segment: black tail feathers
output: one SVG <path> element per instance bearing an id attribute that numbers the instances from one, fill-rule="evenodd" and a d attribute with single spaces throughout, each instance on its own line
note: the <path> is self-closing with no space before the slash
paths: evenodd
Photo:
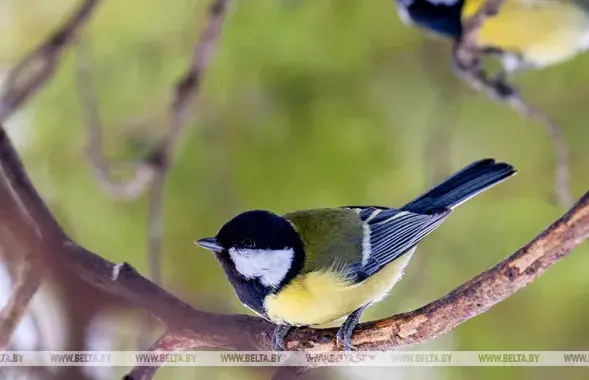
<path id="1" fill-rule="evenodd" d="M 516 170 L 509 164 L 500 162 L 498 163 L 493 159 L 485 159 L 474 162 L 417 198 L 405 205 L 402 209 L 414 212 L 425 213 L 442 208 L 454 208 L 483 191 L 497 184 L 507 178 L 515 174 Z"/>

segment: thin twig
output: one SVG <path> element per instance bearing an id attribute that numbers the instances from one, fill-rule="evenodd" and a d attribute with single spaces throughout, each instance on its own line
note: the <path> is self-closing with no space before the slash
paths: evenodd
<path id="1" fill-rule="evenodd" d="M 163 197 L 166 177 L 175 147 L 189 116 L 193 109 L 199 92 L 203 74 L 208 67 L 218 43 L 222 28 L 224 18 L 230 0 L 214 0 L 209 8 L 207 22 L 200 34 L 194 50 L 194 53 L 187 70 L 175 88 L 174 98 L 170 106 L 170 123 L 168 131 L 159 145 L 155 147 L 147 160 L 156 170 L 151 186 L 148 222 L 148 253 L 150 262 L 152 279 L 158 284 L 161 277 L 161 256 L 163 237 Z"/>
<path id="2" fill-rule="evenodd" d="M 37 48 L 23 59 L 8 75 L 0 100 L 0 124 L 15 111 L 21 107 L 25 102 L 51 78 L 63 51 L 89 19 L 92 12 L 101 0 L 85 0 L 74 13 L 57 31 L 53 33 Z"/>
<path id="3" fill-rule="evenodd" d="M 569 151 L 560 127 L 552 121 L 542 112 L 537 108 L 526 102 L 520 97 L 512 97 L 507 100 L 511 107 L 524 116 L 531 119 L 536 120 L 543 124 L 546 128 L 553 145 L 555 157 L 555 192 L 556 198 L 559 204 L 564 207 L 571 207 L 574 202 L 571 192 L 570 179 L 570 172 Z"/>
<path id="4" fill-rule="evenodd" d="M 165 179 L 163 172 L 157 172 L 155 181 L 152 184 L 149 198 L 148 219 L 148 253 L 150 273 L 150 279 L 157 284 L 161 284 L 161 256 L 163 241 L 164 226 L 163 217 L 163 198 Z"/>
<path id="5" fill-rule="evenodd" d="M 145 158 L 142 162 L 136 165 L 130 178 L 124 181 L 117 181 L 113 178 L 112 171 L 108 162 L 104 155 L 104 148 L 102 142 L 102 133 L 103 129 L 98 110 L 98 103 L 92 87 L 92 76 L 88 49 L 78 50 L 78 68 L 76 78 L 85 116 L 85 121 L 88 132 L 86 152 L 98 180 L 107 193 L 115 198 L 125 200 L 135 200 L 147 192 L 158 177 L 165 181 L 165 176 L 158 176 L 157 172 L 166 172 L 178 140 L 194 108 L 203 76 L 211 61 L 218 43 L 226 13 L 230 0 L 214 0 L 208 11 L 205 25 L 200 34 L 187 70 L 176 85 L 169 111 L 169 124 L 168 131 Z"/>
<path id="6" fill-rule="evenodd" d="M 113 198 L 121 200 L 134 200 L 141 196 L 154 180 L 155 172 L 154 167 L 146 162 L 135 163 L 131 177 L 125 180 L 118 180 L 114 178 L 109 161 L 104 155 L 103 136 L 103 127 L 100 115 L 97 97 L 94 89 L 92 69 L 92 56 L 88 42 L 84 41 L 78 43 L 75 50 L 76 64 L 76 83 L 83 112 L 87 135 L 85 153 L 99 184 L 107 194 Z"/>
<path id="7" fill-rule="evenodd" d="M 0 313 L 0 351 L 5 350 L 8 345 L 15 330 L 28 308 L 31 300 L 41 285 L 42 279 L 42 272 L 39 264 L 35 257 L 31 255 L 25 260 L 22 272 L 19 277 L 13 279 L 15 284 L 13 288 L 11 296 L 8 302 Z"/>
<path id="8" fill-rule="evenodd" d="M 538 121 L 544 125 L 552 142 L 555 158 L 555 180 L 554 188 L 557 201 L 563 208 L 570 208 L 574 201 L 571 193 L 570 180 L 570 168 L 568 148 L 560 126 L 552 121 L 538 108 L 533 106 L 522 98 L 515 86 L 489 78 L 487 74 L 480 66 L 480 60 L 485 54 L 484 48 L 477 44 L 478 32 L 487 19 L 499 13 L 503 0 L 487 0 L 485 4 L 470 18 L 464 22 L 463 33 L 454 50 L 454 58 L 460 77 L 473 89 L 486 93 L 491 98 L 503 100 L 521 116 Z"/>

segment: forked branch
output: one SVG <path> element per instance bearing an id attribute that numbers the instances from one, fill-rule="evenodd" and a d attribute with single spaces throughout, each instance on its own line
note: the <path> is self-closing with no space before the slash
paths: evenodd
<path id="1" fill-rule="evenodd" d="M 93 87 L 91 62 L 92 58 L 88 46 L 82 42 L 77 51 L 77 71 L 76 80 L 85 118 L 87 137 L 86 153 L 98 181 L 105 192 L 114 198 L 122 200 L 133 200 L 138 198 L 153 187 L 162 187 L 165 179 L 165 175 L 178 140 L 196 103 L 203 77 L 212 59 L 220 38 L 224 19 L 230 4 L 231 0 L 213 0 L 208 10 L 204 26 L 200 33 L 194 48 L 193 54 L 186 70 L 174 88 L 173 97 L 169 107 L 169 124 L 166 133 L 144 158 L 134 167 L 133 172 L 128 179 L 120 181 L 114 178 L 110 164 L 104 153 L 102 138 L 103 128 L 99 112 L 98 101 Z M 161 192 L 155 189 L 156 194 Z"/>

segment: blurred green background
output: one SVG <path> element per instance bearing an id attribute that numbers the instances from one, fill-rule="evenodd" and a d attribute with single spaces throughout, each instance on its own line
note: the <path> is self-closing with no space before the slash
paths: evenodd
<path id="1" fill-rule="evenodd" d="M 168 179 L 165 198 L 165 240 L 163 274 L 165 288 L 201 309 L 230 313 L 249 313 L 237 300 L 213 256 L 193 245 L 195 239 L 214 234 L 228 218 L 246 209 L 261 208 L 282 212 L 315 207 L 360 204 L 400 205 L 468 163 L 486 156 L 508 161 L 520 170 L 517 176 L 468 203 L 422 243 L 403 280 L 386 300 L 365 312 L 365 321 L 416 308 L 442 295 L 513 252 L 563 213 L 553 199 L 553 151 L 543 125 L 522 119 L 509 108 L 475 93 L 454 78 L 449 67 L 449 44 L 402 25 L 392 0 L 326 0 L 304 1 L 250 0 L 235 2 L 228 14 L 217 54 L 205 78 L 195 114 L 184 133 Z M 166 130 L 167 109 L 172 86 L 186 68 L 209 2 L 180 0 L 103 1 L 82 36 L 93 52 L 93 76 L 106 133 L 107 155 L 117 163 L 140 158 Z M 147 197 L 128 203 L 111 200 L 100 189 L 83 154 L 85 135 L 80 99 L 76 87 L 74 50 L 69 48 L 54 78 L 31 102 L 7 123 L 36 185 L 62 223 L 77 241 L 112 261 L 130 261 L 141 273 L 148 273 L 146 250 Z M 589 346 L 589 247 L 585 244 L 529 287 L 445 336 L 410 349 L 473 350 L 587 350 Z M 517 76 L 525 97 L 561 124 L 570 149 L 573 193 L 576 199 L 589 188 L 589 108 L 589 53 L 556 67 Z M 48 34 L 79 2 L 71 0 L 1 0 L 0 68 L 6 71 Z M 437 368 L 346 369 L 309 371 L 305 376 L 341 379 L 384 378 L 440 379 L 551 378 L 586 379 L 587 368 Z M 191 368 L 166 368 L 155 378 L 269 378 L 273 371 Z M 134 318 L 114 318 L 111 323 L 128 332 L 139 323 Z M 136 339 L 116 342 L 116 346 L 134 350 Z M 107 339 L 121 340 L 116 333 Z"/>

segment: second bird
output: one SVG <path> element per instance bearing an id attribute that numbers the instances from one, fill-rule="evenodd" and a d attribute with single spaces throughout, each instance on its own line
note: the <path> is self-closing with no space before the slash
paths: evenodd
<path id="1" fill-rule="evenodd" d="M 259 315 L 278 325 L 274 333 L 273 346 L 277 349 L 284 349 L 283 341 L 291 326 L 319 325 L 347 317 L 337 333 L 338 344 L 348 350 L 352 349 L 351 337 L 362 313 L 368 306 L 384 298 L 400 278 L 418 243 L 441 224 L 457 206 L 514 174 L 514 168 L 506 163 L 498 163 L 491 159 L 484 159 L 471 164 L 432 189 L 398 209 L 372 206 L 354 206 L 298 211 L 280 216 L 269 211 L 257 210 L 244 212 L 226 223 L 214 238 L 199 239 L 196 244 L 214 252 L 241 302 Z"/>
<path id="2" fill-rule="evenodd" d="M 502 59 L 504 68 L 508 72 L 527 68 L 542 67 L 558 63 L 570 58 L 582 51 L 589 49 L 589 0 L 504 0 L 498 14 L 487 19 L 478 33 L 478 45 L 498 53 Z M 462 36 L 463 21 L 470 17 L 484 5 L 486 0 L 397 0 L 398 9 L 402 19 L 407 24 L 413 23 L 437 34 L 457 40 Z"/>

